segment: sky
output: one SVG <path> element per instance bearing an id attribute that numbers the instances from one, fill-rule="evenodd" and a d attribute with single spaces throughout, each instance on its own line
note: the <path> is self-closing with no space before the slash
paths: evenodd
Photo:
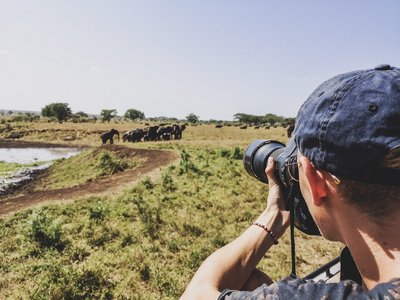
<path id="1" fill-rule="evenodd" d="M 372 68 L 383 63 L 400 67 L 400 0 L 275 1 L 265 0 L 240 1 L 236 0 L 144 0 L 140 1 L 102 0 L 0 0 L 0 109 L 39 111 L 47 104 L 54 102 L 68 103 L 73 112 L 81 111 L 98 115 L 102 109 L 115 109 L 122 116 L 128 108 L 134 108 L 144 112 L 147 118 L 162 116 L 184 118 L 191 112 L 203 119 L 232 120 L 235 113 L 262 115 L 270 113 L 294 118 L 300 106 L 318 85 L 337 74 L 355 70 Z"/>

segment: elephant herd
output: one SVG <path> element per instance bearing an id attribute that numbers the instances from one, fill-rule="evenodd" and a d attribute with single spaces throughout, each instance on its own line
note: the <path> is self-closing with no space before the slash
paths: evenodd
<path id="1" fill-rule="evenodd" d="M 176 139 L 177 140 L 182 138 L 182 133 L 186 127 L 185 125 L 172 125 L 170 126 L 152 126 L 146 127 L 142 129 L 140 128 L 125 132 L 122 136 L 123 142 L 132 142 L 151 141 L 155 141 Z M 113 129 L 107 132 L 103 132 L 100 136 L 103 145 L 109 141 L 112 145 L 114 141 L 114 136 L 117 135 L 119 140 L 120 135 L 118 131 Z"/>

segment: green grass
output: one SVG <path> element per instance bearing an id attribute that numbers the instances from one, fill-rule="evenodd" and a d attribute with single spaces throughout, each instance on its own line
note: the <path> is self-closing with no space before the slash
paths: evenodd
<path id="1" fill-rule="evenodd" d="M 133 159 L 120 158 L 112 152 L 104 150 L 94 149 L 96 150 L 87 150 L 77 155 L 70 158 L 57 160 L 49 169 L 48 176 L 44 177 L 36 187 L 36 190 L 43 190 L 61 188 L 76 186 L 89 181 L 93 180 L 102 176 L 114 174 L 125 170 L 137 167 L 144 162 L 140 159 Z"/>
<path id="2" fill-rule="evenodd" d="M 15 172 L 16 171 L 23 167 L 23 165 L 16 163 L 7 163 L 3 161 L 0 161 L 0 174 L 5 173 Z"/>
<path id="3" fill-rule="evenodd" d="M 160 179 L 155 181 L 146 176 L 137 184 L 128 188 L 119 195 L 84 198 L 69 204 L 44 206 L 36 209 L 29 209 L 0 220 L 0 298 L 43 299 L 177 299 L 201 263 L 207 256 L 239 235 L 265 209 L 268 186 L 247 175 L 242 165 L 241 156 L 245 146 L 254 139 L 263 137 L 261 133 L 237 131 L 237 138 L 234 129 L 224 132 L 208 128 L 208 134 L 199 127 L 186 133 L 187 140 L 133 145 L 139 147 L 176 149 L 182 157 L 179 164 L 170 166 L 163 170 Z M 299 274 L 307 274 L 336 256 L 340 248 L 339 244 L 330 243 L 319 237 L 306 236 L 297 232 L 296 237 Z M 290 274 L 290 243 L 288 232 L 281 239 L 279 245 L 272 248 L 258 266 L 275 280 Z M 81 153 L 82 158 L 77 155 L 75 164 L 84 163 L 86 153 Z M 279 139 L 283 131 L 276 130 L 276 136 L 263 136 L 267 138 Z M 65 169 L 65 174 L 78 171 Z"/>
<path id="4" fill-rule="evenodd" d="M 26 168 L 42 165 L 43 164 L 47 162 L 37 162 L 26 164 L 13 163 L 9 163 L 2 161 L 0 161 L 0 176 L 7 177 L 11 176 L 14 173 L 19 170 Z"/>

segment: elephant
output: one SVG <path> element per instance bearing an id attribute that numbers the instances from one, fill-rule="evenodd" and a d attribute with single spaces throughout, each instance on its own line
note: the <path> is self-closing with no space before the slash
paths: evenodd
<path id="1" fill-rule="evenodd" d="M 136 129 L 131 132 L 131 142 L 140 142 L 141 140 L 144 136 L 145 135 L 143 129 Z"/>
<path id="2" fill-rule="evenodd" d="M 126 141 L 131 142 L 132 140 L 132 131 L 128 131 L 128 132 L 123 133 L 123 142 L 128 142 Z"/>
<path id="3" fill-rule="evenodd" d="M 159 126 L 152 126 L 145 128 L 146 135 L 145 133 L 144 137 L 144 140 L 147 141 L 156 141 L 157 139 L 157 132 L 159 128 Z"/>
<path id="4" fill-rule="evenodd" d="M 165 127 L 160 127 L 157 132 L 157 139 L 160 140 L 170 140 L 172 137 L 173 127 L 171 126 L 167 126 Z"/>
<path id="5" fill-rule="evenodd" d="M 100 136 L 101 140 L 102 140 L 102 144 L 105 145 L 109 139 L 111 145 L 112 143 L 113 145 L 113 139 L 114 135 L 117 135 L 118 137 L 118 142 L 119 140 L 119 132 L 117 130 L 113 129 L 110 130 L 110 131 L 102 133 Z"/>
<path id="6" fill-rule="evenodd" d="M 187 125 L 173 125 L 172 128 L 173 126 L 172 134 L 175 139 L 181 139 L 182 137 L 182 132 L 185 130 L 186 126 Z"/>

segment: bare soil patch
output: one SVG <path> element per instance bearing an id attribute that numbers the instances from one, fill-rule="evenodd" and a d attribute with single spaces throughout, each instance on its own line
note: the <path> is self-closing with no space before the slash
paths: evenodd
<path id="1" fill-rule="evenodd" d="M 173 162 L 178 159 L 178 154 L 172 151 L 157 150 L 139 149 L 117 145 L 108 145 L 103 147 L 99 147 L 98 151 L 105 149 L 117 153 L 119 157 L 132 158 L 141 157 L 146 162 L 133 169 L 129 169 L 119 173 L 108 176 L 101 177 L 77 186 L 50 190 L 38 192 L 32 192 L 35 182 L 29 184 L 21 191 L 25 194 L 19 196 L 9 197 L 3 200 L 0 199 L 0 216 L 4 216 L 35 205 L 44 202 L 60 202 L 70 201 L 79 197 L 93 195 L 120 189 L 127 185 L 136 181 L 145 176 L 155 177 L 159 173 L 159 169 Z M 18 147 L 22 148 L 33 147 L 60 147 L 58 146 L 69 147 L 66 145 L 60 145 L 46 143 L 18 142 L 0 140 L 0 147 Z M 47 176 L 45 172 L 39 176 Z"/>

